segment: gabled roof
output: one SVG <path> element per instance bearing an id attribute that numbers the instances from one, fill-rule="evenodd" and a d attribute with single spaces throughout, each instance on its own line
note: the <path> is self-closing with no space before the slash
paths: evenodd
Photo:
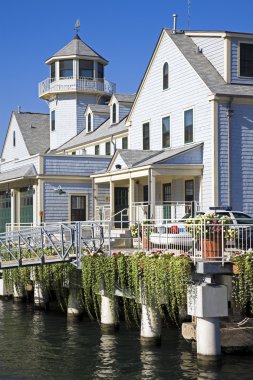
<path id="1" fill-rule="evenodd" d="M 249 96 L 253 96 L 253 86 L 247 85 L 231 84 L 227 84 L 223 78 L 205 56 L 204 54 L 197 52 L 197 47 L 191 38 L 184 33 L 179 33 L 173 34 L 172 30 L 165 29 L 165 31 L 187 60 L 206 85 L 214 95 Z"/>
<path id="2" fill-rule="evenodd" d="M 48 63 L 54 58 L 60 57 L 75 56 L 97 59 L 104 61 L 104 63 L 108 63 L 109 62 L 89 46 L 81 40 L 78 34 L 67 44 L 67 45 L 58 51 L 50 58 L 46 61 Z"/>
<path id="3" fill-rule="evenodd" d="M 134 102 L 135 94 L 115 94 L 117 93 L 113 94 L 113 95 L 117 100 L 119 102 L 129 103 L 133 103 Z"/>
<path id="4" fill-rule="evenodd" d="M 109 114 L 110 112 L 110 107 L 109 109 L 108 105 L 102 105 L 94 104 L 90 104 L 86 107 L 89 108 L 90 108 L 90 110 L 94 113 L 102 113 Z"/>
<path id="5" fill-rule="evenodd" d="M 34 166 L 35 165 L 30 164 L 28 165 L 27 165 L 2 173 L 0 173 L 0 182 L 4 182 L 12 180 L 15 180 L 19 178 L 28 178 L 35 177 L 37 174 L 37 172 Z"/>
<path id="6" fill-rule="evenodd" d="M 14 112 L 15 117 L 17 121 L 19 127 L 27 148 L 30 155 L 39 154 L 44 154 L 49 149 L 50 145 L 50 118 L 49 114 L 34 113 L 28 112 Z"/>
<path id="7" fill-rule="evenodd" d="M 57 149 L 56 152 L 61 152 L 68 149 L 76 148 L 83 145 L 97 141 L 101 139 L 116 135 L 125 132 L 129 131 L 128 130 L 125 124 L 126 118 L 126 117 L 119 122 L 119 123 L 111 125 L 111 122 L 109 118 L 95 130 L 91 133 L 87 133 L 86 130 L 84 130 L 64 144 Z"/>
<path id="8" fill-rule="evenodd" d="M 172 148 L 158 151 L 158 150 L 150 151 L 152 150 L 126 150 L 118 149 L 112 158 L 107 170 L 108 173 L 113 166 L 119 155 L 126 165 L 128 169 L 141 167 L 154 165 L 167 164 L 176 164 L 180 163 L 189 164 L 203 164 L 202 149 L 203 143 L 198 143 L 196 144 L 192 144 L 185 146 L 176 148 Z M 183 162 L 175 162 L 175 158 L 179 156 L 186 158 L 181 160 Z M 199 148 L 196 155 L 190 151 L 195 151 Z M 191 155 L 185 156 L 188 152 Z M 170 159 L 173 162 L 169 162 Z"/>

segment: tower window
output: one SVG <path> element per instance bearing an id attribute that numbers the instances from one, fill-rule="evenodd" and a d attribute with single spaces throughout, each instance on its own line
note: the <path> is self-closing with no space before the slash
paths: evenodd
<path id="1" fill-rule="evenodd" d="M 51 80 L 54 81 L 55 79 L 55 62 L 51 64 Z"/>
<path id="2" fill-rule="evenodd" d="M 105 147 L 106 155 L 110 155 L 111 153 L 111 145 L 110 140 L 108 143 L 107 141 Z"/>
<path id="3" fill-rule="evenodd" d="M 87 132 L 91 132 L 91 115 L 89 112 L 88 117 L 88 121 Z"/>
<path id="4" fill-rule="evenodd" d="M 51 114 L 51 131 L 54 131 L 55 129 L 55 111 L 52 111 Z"/>
<path id="5" fill-rule="evenodd" d="M 79 77 L 82 78 L 88 78 L 93 79 L 93 61 L 85 60 L 79 60 Z"/>
<path id="6" fill-rule="evenodd" d="M 167 61 L 165 64 L 164 62 L 163 69 L 163 90 L 168 89 L 169 83 L 169 67 Z"/>
<path id="7" fill-rule="evenodd" d="M 98 62 L 97 66 L 98 72 L 98 78 L 104 78 L 104 66 L 100 63 Z"/>
<path id="8" fill-rule="evenodd" d="M 193 142 L 193 109 L 189 109 L 191 110 L 186 110 L 184 113 L 184 129 L 185 139 L 185 143 L 189 143 Z"/>
<path id="9" fill-rule="evenodd" d="M 14 130 L 13 132 L 13 147 L 17 146 L 16 145 L 16 135 Z"/>
<path id="10" fill-rule="evenodd" d="M 116 113 L 116 103 L 114 103 L 112 107 L 112 122 L 113 124 L 116 123 L 117 118 L 115 117 L 117 116 Z"/>
<path id="11" fill-rule="evenodd" d="M 143 150 L 149 150 L 150 148 L 150 138 L 149 127 L 149 123 L 144 123 L 143 126 Z"/>
<path id="12" fill-rule="evenodd" d="M 71 60 L 62 60 L 64 61 L 60 61 L 60 78 L 72 78 L 73 76 L 73 61 Z"/>

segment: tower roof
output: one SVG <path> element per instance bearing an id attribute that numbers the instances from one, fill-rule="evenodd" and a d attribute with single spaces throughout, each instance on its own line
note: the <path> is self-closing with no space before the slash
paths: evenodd
<path id="1" fill-rule="evenodd" d="M 109 62 L 89 46 L 82 41 L 78 34 L 76 34 L 74 38 L 64 47 L 58 51 L 51 57 L 46 61 L 46 63 L 50 63 L 59 57 L 65 57 L 74 56 L 87 58 L 91 58 L 101 60 L 106 64 Z"/>

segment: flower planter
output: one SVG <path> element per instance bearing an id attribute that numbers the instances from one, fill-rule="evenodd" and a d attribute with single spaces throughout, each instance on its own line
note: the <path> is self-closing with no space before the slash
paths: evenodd
<path id="1" fill-rule="evenodd" d="M 202 250 L 203 252 L 203 258 L 207 260 L 214 260 L 221 259 L 222 257 L 222 237 L 220 236 L 216 236 L 213 238 L 207 238 L 203 240 Z"/>

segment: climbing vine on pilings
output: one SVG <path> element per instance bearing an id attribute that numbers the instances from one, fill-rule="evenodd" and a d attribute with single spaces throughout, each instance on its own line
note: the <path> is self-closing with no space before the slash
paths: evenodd
<path id="1" fill-rule="evenodd" d="M 249 308 L 250 312 L 253 313 L 253 251 L 249 251 L 239 255 L 235 256 L 233 260 L 234 272 L 233 279 L 232 296 L 236 306 L 242 313 L 246 313 L 247 306 Z"/>
<path id="2" fill-rule="evenodd" d="M 31 281 L 35 281 L 41 286 L 43 290 L 49 293 L 53 291 L 57 299 L 59 306 L 65 311 L 67 304 L 67 294 L 66 289 L 70 286 L 79 286 L 73 283 L 75 277 L 74 275 L 78 270 L 72 265 L 68 263 L 58 263 L 60 264 L 41 265 L 30 267 L 25 267 L 10 269 L 4 269 L 3 274 L 4 282 L 9 289 L 14 289 L 14 285 L 16 289 L 22 293 L 27 289 L 27 285 L 31 283 Z"/>
<path id="3" fill-rule="evenodd" d="M 85 304 L 86 309 L 91 318 L 97 317 L 99 321 L 100 301 L 101 294 L 105 294 L 108 298 L 113 299 L 115 295 L 115 287 L 122 290 L 122 296 L 125 319 L 128 322 L 133 319 L 138 322 L 141 303 L 157 308 L 162 316 L 166 311 L 172 319 L 176 320 L 179 307 L 186 306 L 187 292 L 187 287 L 190 282 L 192 261 L 186 256 L 175 256 L 168 253 L 164 253 L 158 251 L 150 253 L 139 252 L 128 256 L 120 253 L 116 253 L 109 257 L 102 254 L 92 256 L 88 255 L 82 258 L 82 269 Z"/>

